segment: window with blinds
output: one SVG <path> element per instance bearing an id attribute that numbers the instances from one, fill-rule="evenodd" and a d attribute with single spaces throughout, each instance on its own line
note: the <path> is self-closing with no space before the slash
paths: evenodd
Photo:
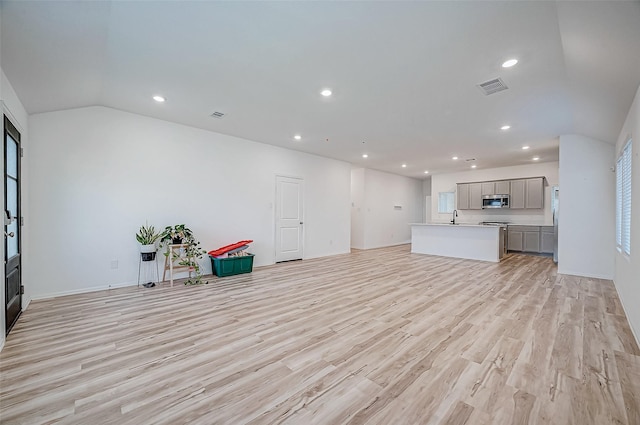
<path id="1" fill-rule="evenodd" d="M 454 209 L 455 197 L 455 192 L 440 192 L 438 198 L 438 213 L 452 213 Z"/>
<path id="2" fill-rule="evenodd" d="M 630 255 L 631 242 L 630 241 L 631 233 L 630 229 L 631 225 L 631 186 L 632 180 L 631 176 L 632 168 L 632 142 L 630 139 L 624 147 L 620 156 L 617 161 L 616 172 L 616 243 L 619 250 Z"/>

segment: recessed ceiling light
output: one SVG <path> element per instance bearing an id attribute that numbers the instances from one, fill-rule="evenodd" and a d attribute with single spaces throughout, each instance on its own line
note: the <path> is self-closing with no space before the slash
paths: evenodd
<path id="1" fill-rule="evenodd" d="M 324 89 L 321 91 L 321 95 L 327 97 L 332 95 L 332 91 L 329 89 Z"/>
<path id="2" fill-rule="evenodd" d="M 162 96 L 158 95 L 154 95 L 156 96 L 153 96 L 153 100 L 160 103 L 165 102 L 166 99 Z"/>
<path id="3" fill-rule="evenodd" d="M 501 127 L 501 130 L 507 130 L 511 128 L 510 125 L 505 125 Z"/>
<path id="4" fill-rule="evenodd" d="M 294 134 L 294 139 L 297 140 L 301 140 L 301 135 L 296 134 L 295 136 Z"/>
<path id="5" fill-rule="evenodd" d="M 518 60 L 516 59 L 510 59 L 506 61 L 502 64 L 503 69 L 504 68 L 508 68 L 512 67 L 518 63 Z"/>
<path id="6" fill-rule="evenodd" d="M 368 158 L 368 154 L 363 154 L 362 157 L 364 158 Z"/>
<path id="7" fill-rule="evenodd" d="M 535 161 L 537 161 L 541 158 L 537 157 L 534 157 L 532 159 Z"/>
<path id="8" fill-rule="evenodd" d="M 402 164 L 402 168 L 406 168 L 407 166 L 407 164 Z"/>
<path id="9" fill-rule="evenodd" d="M 523 146 L 522 148 L 523 150 L 527 150 L 531 147 L 527 146 Z"/>
<path id="10" fill-rule="evenodd" d="M 424 174 L 428 174 L 429 173 L 428 169 L 427 171 L 424 171 Z"/>
<path id="11" fill-rule="evenodd" d="M 474 169 L 478 166 L 474 164 L 475 165 L 471 165 L 471 168 Z"/>
<path id="12" fill-rule="evenodd" d="M 455 156 L 451 158 L 454 160 L 458 160 L 458 158 L 459 157 Z"/>

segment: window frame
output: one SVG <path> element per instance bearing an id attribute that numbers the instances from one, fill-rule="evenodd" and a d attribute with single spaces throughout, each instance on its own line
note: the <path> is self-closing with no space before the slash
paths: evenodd
<path id="1" fill-rule="evenodd" d="M 438 192 L 438 214 L 451 214 L 455 209 L 455 192 Z"/>
<path id="2" fill-rule="evenodd" d="M 631 227 L 632 189 L 632 140 L 630 137 L 623 147 L 616 161 L 616 247 L 619 252 L 627 256 L 631 255 Z"/>

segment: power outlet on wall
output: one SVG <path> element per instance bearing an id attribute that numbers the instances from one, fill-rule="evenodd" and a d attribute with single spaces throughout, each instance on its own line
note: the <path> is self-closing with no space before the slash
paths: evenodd
<path id="1" fill-rule="evenodd" d="M 118 269 L 118 260 L 116 259 L 117 260 L 112 260 L 111 263 L 111 269 Z"/>

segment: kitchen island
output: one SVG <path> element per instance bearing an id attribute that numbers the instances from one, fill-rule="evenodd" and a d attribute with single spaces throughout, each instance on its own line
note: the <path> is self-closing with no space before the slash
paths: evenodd
<path id="1" fill-rule="evenodd" d="M 412 253 L 416 253 L 459 258 L 496 262 L 499 262 L 503 255 L 504 249 L 504 239 L 505 227 L 473 224 L 411 223 L 411 229 Z"/>

